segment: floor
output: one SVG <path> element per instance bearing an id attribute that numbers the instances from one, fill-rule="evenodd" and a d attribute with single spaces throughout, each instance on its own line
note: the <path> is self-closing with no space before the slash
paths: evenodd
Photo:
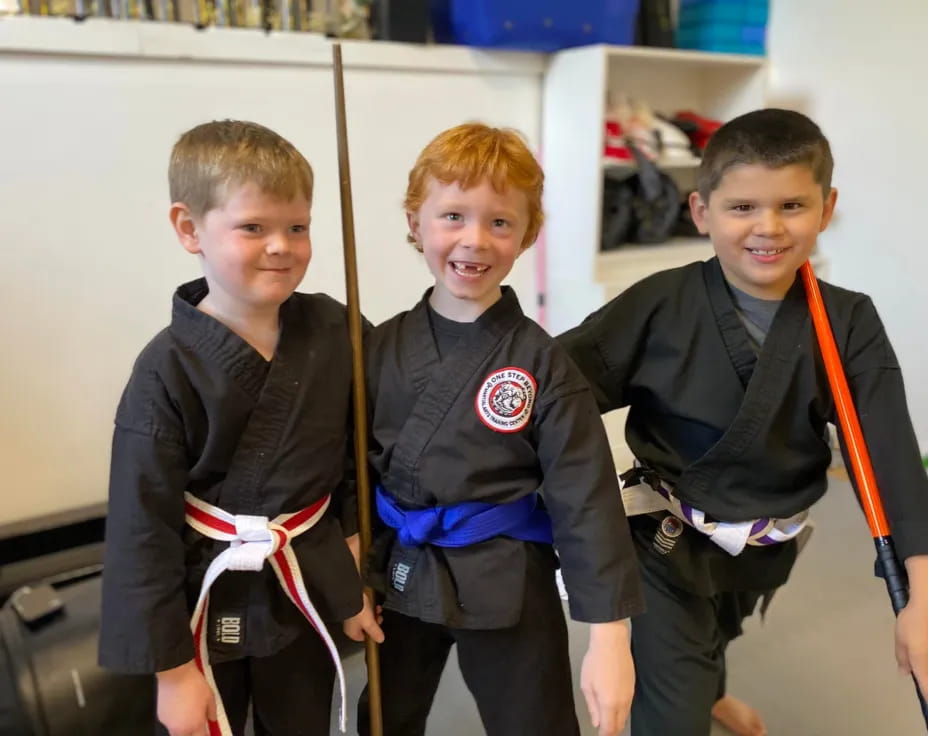
<path id="1" fill-rule="evenodd" d="M 731 645 L 729 664 L 730 691 L 751 702 L 764 714 L 770 736 L 906 736 L 926 733 L 910 679 L 897 674 L 893 653 L 893 616 L 883 583 L 873 576 L 873 547 L 861 513 L 846 480 L 836 477 L 828 494 L 813 512 L 817 527 L 795 570 L 791 582 L 777 594 L 765 622 L 749 620 L 746 635 Z M 483 733 L 475 707 L 452 658 L 445 673 L 429 722 L 428 736 L 476 736 Z M 352 711 L 365 677 L 361 655 L 348 658 L 349 702 Z M 571 648 L 576 674 L 586 645 L 585 626 L 570 623 Z M 580 713 L 583 736 L 596 735 L 585 712 Z M 354 734 L 353 712 L 349 714 L 349 733 Z M 728 732 L 718 726 L 711 736 L 721 736 Z M 584 701 L 577 691 L 578 705 Z"/>

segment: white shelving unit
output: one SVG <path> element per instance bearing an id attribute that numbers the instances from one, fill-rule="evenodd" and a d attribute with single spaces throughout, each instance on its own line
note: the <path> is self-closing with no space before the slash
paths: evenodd
<path id="1" fill-rule="evenodd" d="M 712 247 L 706 238 L 675 239 L 659 245 L 627 245 L 612 251 L 600 252 L 602 183 L 606 170 L 623 166 L 603 158 L 604 132 L 607 98 L 623 95 L 647 101 L 654 111 L 670 115 L 687 109 L 722 121 L 763 106 L 765 99 L 766 61 L 759 57 L 634 47 L 593 46 L 561 52 L 552 56 L 544 83 L 542 128 L 543 156 L 546 173 L 546 302 L 547 328 L 555 335 L 579 323 L 587 315 L 633 283 L 657 271 L 712 257 Z M 604 416 L 617 469 L 629 468 L 633 459 L 624 441 L 625 409 Z M 696 169 L 692 164 L 671 166 L 666 169 L 683 188 L 694 186 Z"/>
<path id="2" fill-rule="evenodd" d="M 602 181 L 605 169 L 620 166 L 603 158 L 604 130 L 607 97 L 625 95 L 647 101 L 654 111 L 669 114 L 688 109 L 723 121 L 765 104 L 766 61 L 760 57 L 635 47 L 599 46 L 567 50 L 551 57 L 544 84 L 542 130 L 544 164 L 546 171 L 546 308 L 548 328 L 554 335 L 577 324 L 582 318 L 634 282 L 653 272 L 709 257 L 713 251 L 707 239 L 676 239 L 661 245 L 631 245 L 600 254 Z M 691 164 L 668 168 L 682 183 L 695 181 L 695 169 Z"/>

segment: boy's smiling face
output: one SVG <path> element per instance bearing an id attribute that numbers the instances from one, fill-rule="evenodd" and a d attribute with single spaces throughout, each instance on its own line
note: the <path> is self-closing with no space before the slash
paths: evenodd
<path id="1" fill-rule="evenodd" d="M 487 180 L 467 189 L 461 189 L 458 183 L 444 184 L 433 179 L 429 183 L 428 193 L 418 211 L 407 213 L 410 231 L 421 249 L 435 282 L 430 304 L 443 316 L 458 321 L 473 321 L 501 297 L 500 285 L 521 253 L 529 219 L 527 197 L 523 191 L 510 187 L 504 192 L 497 192 Z"/>
<path id="2" fill-rule="evenodd" d="M 834 210 L 837 193 L 833 188 L 825 197 L 809 166 L 793 164 L 779 168 L 771 168 L 762 164 L 738 164 L 727 170 L 706 204 L 698 193 L 691 194 L 690 203 L 693 218 L 700 232 L 709 235 L 727 280 L 735 287 L 756 297 L 767 299 L 781 299 L 790 288 L 800 267 L 811 255 L 820 232 L 826 230 Z"/>
<path id="3" fill-rule="evenodd" d="M 177 203 L 172 207 L 172 217 L 185 250 L 202 256 L 204 273 L 210 288 L 209 298 L 220 313 L 242 313 L 255 311 L 274 310 L 288 298 L 301 282 L 311 258 L 311 246 L 309 232 L 311 202 L 299 195 L 288 202 L 269 196 L 252 183 L 230 188 L 220 205 L 198 218 L 192 217 L 183 204 Z"/>

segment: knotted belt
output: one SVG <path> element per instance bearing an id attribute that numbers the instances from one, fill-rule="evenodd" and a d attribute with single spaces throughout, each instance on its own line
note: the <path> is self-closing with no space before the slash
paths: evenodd
<path id="1" fill-rule="evenodd" d="M 809 511 L 805 510 L 785 519 L 765 518 L 741 522 L 724 522 L 708 519 L 705 513 L 676 497 L 671 486 L 661 479 L 656 472 L 636 463 L 635 467 L 619 476 L 626 513 L 630 516 L 663 511 L 667 511 L 698 531 L 706 535 L 716 544 L 733 556 L 740 554 L 746 546 L 766 546 L 785 542 L 797 536 L 808 523 Z"/>
<path id="2" fill-rule="evenodd" d="M 416 547 L 428 544 L 444 547 L 465 547 L 499 536 L 508 536 L 519 540 L 551 544 L 553 537 L 550 517 L 539 505 L 537 493 L 529 494 L 511 503 L 497 504 L 482 502 L 464 502 L 447 506 L 431 507 L 423 509 L 404 509 L 382 486 L 376 488 L 376 505 L 378 514 L 385 524 L 396 530 L 401 544 L 408 547 Z"/>
<path id="3" fill-rule="evenodd" d="M 346 732 L 346 694 L 345 677 L 338 651 L 324 623 L 309 598 L 297 560 L 290 544 L 291 540 L 310 529 L 322 518 L 330 503 L 329 495 L 299 512 L 280 515 L 269 521 L 268 517 L 230 514 L 197 498 L 189 493 L 185 493 L 187 524 L 210 539 L 229 542 L 229 546 L 212 561 L 206 572 L 191 622 L 194 639 L 196 664 L 207 680 L 216 700 L 217 720 L 208 722 L 210 736 L 233 736 L 209 663 L 205 620 L 208 609 L 210 588 L 222 573 L 228 570 L 247 571 L 261 571 L 267 559 L 287 596 L 306 618 L 324 641 L 334 662 L 339 683 L 341 698 L 339 725 L 342 732 Z"/>

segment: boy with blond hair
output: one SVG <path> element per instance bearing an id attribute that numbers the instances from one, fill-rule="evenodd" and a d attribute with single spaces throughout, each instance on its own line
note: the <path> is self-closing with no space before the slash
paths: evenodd
<path id="1" fill-rule="evenodd" d="M 351 350 L 344 307 L 326 295 L 296 293 L 311 258 L 309 229 L 313 184 L 312 168 L 292 144 L 264 126 L 239 120 L 200 124 L 182 135 L 173 148 L 169 170 L 171 223 L 182 246 L 201 261 L 204 277 L 180 286 L 174 294 L 171 324 L 151 341 L 138 358 L 118 408 L 112 454 L 104 575 L 100 662 L 122 672 L 157 673 L 159 719 L 172 736 L 243 735 L 248 708 L 252 706 L 256 734 L 327 734 L 335 672 L 345 688 L 338 654 L 324 622 L 341 620 L 349 637 L 382 636 L 369 606 L 363 604 L 355 558 L 356 513 L 349 448 Z"/>

